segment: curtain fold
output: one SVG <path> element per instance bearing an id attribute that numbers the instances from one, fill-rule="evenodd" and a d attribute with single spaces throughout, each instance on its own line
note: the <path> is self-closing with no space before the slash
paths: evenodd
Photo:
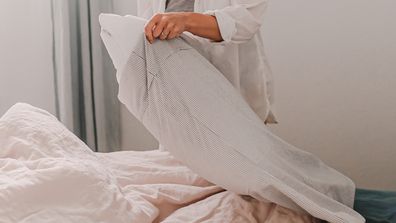
<path id="1" fill-rule="evenodd" d="M 94 151 L 106 152 L 116 150 L 120 147 L 120 106 L 117 98 L 118 86 L 115 79 L 113 67 L 101 40 L 99 38 L 100 28 L 97 19 L 100 12 L 112 12 L 112 1 L 98 0 L 94 1 L 86 0 L 52 0 L 52 12 L 54 39 L 54 63 L 57 104 L 59 119 L 74 133 L 78 136 Z"/>
<path id="2" fill-rule="evenodd" d="M 97 143 L 98 151 L 103 152 L 110 152 L 120 149 L 121 133 L 120 108 L 120 104 L 117 97 L 118 91 L 118 86 L 113 65 L 105 47 L 100 37 L 100 31 L 101 29 L 98 20 L 99 14 L 103 12 L 109 13 L 114 11 L 113 6 L 113 1 L 109 0 L 89 0 L 91 25 L 90 29 L 92 34 L 91 37 L 92 51 L 93 81 L 95 101 L 95 111 L 97 118 L 96 124 Z"/>

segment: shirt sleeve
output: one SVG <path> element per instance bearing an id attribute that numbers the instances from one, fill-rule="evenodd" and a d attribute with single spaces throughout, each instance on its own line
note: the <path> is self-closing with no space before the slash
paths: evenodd
<path id="1" fill-rule="evenodd" d="M 247 41 L 251 39 L 256 33 L 259 29 L 261 25 L 263 20 L 263 16 L 266 9 L 268 0 L 234 0 L 232 5 L 226 7 L 222 9 L 210 10 L 204 12 L 204 14 L 212 15 L 216 17 L 217 21 L 223 41 L 221 41 L 227 43 L 229 42 L 238 43 L 242 43 Z"/>

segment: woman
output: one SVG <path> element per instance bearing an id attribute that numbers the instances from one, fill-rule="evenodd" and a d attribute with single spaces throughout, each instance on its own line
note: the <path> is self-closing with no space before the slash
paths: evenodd
<path id="1" fill-rule="evenodd" d="M 207 58 L 216 68 L 220 70 L 223 74 L 243 96 L 254 111 L 266 123 L 277 123 L 272 107 L 273 101 L 273 83 L 270 70 L 265 58 L 260 28 L 267 3 L 267 0 L 237 0 L 233 1 L 225 0 L 154 0 L 150 1 L 140 0 L 138 4 L 138 16 L 143 17 L 149 20 L 145 28 L 146 37 L 150 43 L 156 40 L 169 40 L 177 37 L 184 32 L 190 33 L 194 40 L 193 46 Z"/>

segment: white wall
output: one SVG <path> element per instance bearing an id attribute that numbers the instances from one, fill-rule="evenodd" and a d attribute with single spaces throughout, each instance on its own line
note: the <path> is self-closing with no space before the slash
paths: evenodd
<path id="1" fill-rule="evenodd" d="M 342 1 L 317 1 L 313 0 L 297 1 L 276 0 L 271 1 L 264 25 L 264 33 L 267 52 L 274 73 L 276 105 L 280 124 L 271 128 L 280 136 L 298 147 L 316 154 L 329 164 L 352 178 L 360 187 L 396 189 L 396 15 L 396 2 L 391 0 L 371 1 L 366 0 Z"/>
<path id="2" fill-rule="evenodd" d="M 31 104 L 45 109 L 52 113 L 55 113 L 55 100 L 54 93 L 52 60 L 51 47 L 52 38 L 50 8 L 50 0 L 2 0 L 0 3 L 0 102 L 0 116 L 12 105 L 17 102 L 27 102 Z"/>
<path id="3" fill-rule="evenodd" d="M 396 94 L 396 2 L 391 0 L 372 1 L 364 0 L 342 1 L 317 1 L 313 0 L 297 1 L 276 0 L 270 2 L 263 28 L 267 54 L 274 73 L 276 105 L 279 124 L 270 126 L 274 132 L 296 146 L 316 154 L 327 163 L 349 176 L 361 187 L 385 189 L 396 189 Z M 127 111 L 123 109 L 123 146 L 132 149 L 152 148 L 157 144 L 155 140 Z M 122 14 L 134 14 L 134 3 L 119 0 L 115 7 Z"/>

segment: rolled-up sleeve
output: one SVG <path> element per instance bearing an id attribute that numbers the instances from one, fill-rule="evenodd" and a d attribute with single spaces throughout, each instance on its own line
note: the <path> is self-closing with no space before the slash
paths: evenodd
<path id="1" fill-rule="evenodd" d="M 223 41 L 221 42 L 229 43 L 227 42 L 241 43 L 245 42 L 251 39 L 256 33 L 259 29 L 262 23 L 264 13 L 266 9 L 268 0 L 234 0 L 231 6 L 228 6 L 222 9 L 210 10 L 204 12 L 204 14 L 212 15 L 216 17 L 217 21 Z"/>

